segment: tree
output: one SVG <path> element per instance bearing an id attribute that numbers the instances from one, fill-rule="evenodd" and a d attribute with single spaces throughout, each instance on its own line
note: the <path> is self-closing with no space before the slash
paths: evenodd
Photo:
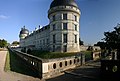
<path id="1" fill-rule="evenodd" d="M 106 32 L 104 33 L 105 37 L 104 40 L 105 40 L 108 47 L 108 48 L 115 49 L 119 49 L 120 43 L 120 27 L 116 27 L 114 28 L 115 30 L 110 32 Z M 119 31 L 118 32 L 118 30 L 119 30 Z"/>
<path id="2" fill-rule="evenodd" d="M 19 42 L 17 41 L 13 41 L 12 45 L 19 45 Z"/>
<path id="3" fill-rule="evenodd" d="M 106 42 L 99 42 L 101 41 L 97 42 L 98 43 L 93 45 L 96 46 L 100 46 L 101 49 L 105 49 L 107 47 Z"/>
<path id="4" fill-rule="evenodd" d="M 117 52 L 118 56 L 117 56 L 119 60 L 120 58 L 120 26 L 119 23 L 117 27 L 114 27 L 114 30 L 110 32 L 104 32 L 105 37 L 104 40 L 106 41 L 107 47 L 108 49 L 113 50 L 117 49 Z"/>
<path id="5" fill-rule="evenodd" d="M 7 46 L 7 41 L 3 39 L 1 40 L 0 38 L 0 47 L 2 48 Z"/>
<path id="6" fill-rule="evenodd" d="M 84 42 L 80 40 L 82 39 L 79 38 L 79 45 L 84 45 Z"/>
<path id="7" fill-rule="evenodd" d="M 88 50 L 87 48 L 88 51 L 93 51 L 93 47 L 92 46 L 88 46 Z"/>

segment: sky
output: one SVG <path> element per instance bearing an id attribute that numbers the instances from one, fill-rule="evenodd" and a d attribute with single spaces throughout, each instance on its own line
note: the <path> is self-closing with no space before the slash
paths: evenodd
<path id="1" fill-rule="evenodd" d="M 38 27 L 39 25 L 44 26 L 49 24 L 48 13 L 52 0 L 0 0 L 0 39 L 4 39 L 11 43 L 14 41 L 19 41 L 19 33 L 22 27 L 25 25 L 28 30 L 31 31 L 35 30 L 35 27 Z M 80 23 L 80 37 L 83 42 L 84 40 L 84 44 L 87 45 L 92 45 L 104 38 L 104 32 L 111 31 L 112 31 L 117 24 L 120 23 L 120 0 L 76 0 L 81 12 Z"/>

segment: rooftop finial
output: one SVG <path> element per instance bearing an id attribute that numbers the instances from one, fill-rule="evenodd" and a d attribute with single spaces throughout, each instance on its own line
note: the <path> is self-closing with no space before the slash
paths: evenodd
<path id="1" fill-rule="evenodd" d="M 39 24 L 39 28 L 40 30 L 40 26 Z"/>
<path id="2" fill-rule="evenodd" d="M 25 25 L 23 27 L 25 30 Z"/>

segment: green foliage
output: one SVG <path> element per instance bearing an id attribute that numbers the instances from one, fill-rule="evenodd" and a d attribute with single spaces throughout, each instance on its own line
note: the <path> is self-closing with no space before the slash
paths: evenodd
<path id="1" fill-rule="evenodd" d="M 33 50 L 32 52 L 31 50 L 31 55 L 32 55 L 45 59 L 49 59 L 56 58 L 67 57 L 76 55 L 78 53 L 65 53 L 51 52 L 43 51 Z"/>
<path id="2" fill-rule="evenodd" d="M 89 46 L 87 50 L 89 51 L 93 51 L 93 47 L 91 46 Z"/>
<path id="3" fill-rule="evenodd" d="M 108 32 L 104 32 L 105 37 L 104 40 L 106 41 L 107 47 L 107 48 L 111 49 L 109 48 L 114 49 L 119 49 L 120 47 L 119 48 L 120 44 L 120 25 L 119 27 L 115 27 L 114 30 L 115 31 Z"/>
<path id="4" fill-rule="evenodd" d="M 7 52 L 6 60 L 5 65 L 5 69 L 4 67 L 5 71 L 10 71 L 10 59 L 9 52 Z"/>
<path id="5" fill-rule="evenodd" d="M 118 24 L 116 28 L 115 26 L 113 31 L 105 32 L 104 31 L 105 38 L 102 40 L 105 40 L 106 44 L 106 49 L 110 51 L 108 53 L 110 54 L 112 50 L 117 50 L 117 59 L 120 59 L 120 24 Z"/>
<path id="6" fill-rule="evenodd" d="M 7 41 L 3 39 L 1 40 L 0 38 L 0 47 L 2 48 L 7 46 Z"/>
<path id="7" fill-rule="evenodd" d="M 79 45 L 84 45 L 84 43 L 79 37 Z"/>
<path id="8" fill-rule="evenodd" d="M 100 46 L 101 49 L 105 49 L 106 45 L 107 46 L 105 42 L 99 42 L 101 41 L 97 42 L 98 43 L 93 45 L 96 46 Z"/>
<path id="9" fill-rule="evenodd" d="M 17 41 L 13 41 L 13 43 L 11 44 L 15 45 L 19 45 L 19 42 Z"/>
<path id="10" fill-rule="evenodd" d="M 92 55 L 92 51 L 82 51 L 83 54 L 85 54 L 85 60 L 91 60 L 92 56 L 91 53 Z"/>

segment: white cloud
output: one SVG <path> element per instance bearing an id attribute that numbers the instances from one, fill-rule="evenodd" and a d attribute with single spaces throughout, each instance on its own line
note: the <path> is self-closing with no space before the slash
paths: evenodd
<path id="1" fill-rule="evenodd" d="M 0 19 L 8 19 L 10 17 L 5 15 L 0 15 Z"/>

